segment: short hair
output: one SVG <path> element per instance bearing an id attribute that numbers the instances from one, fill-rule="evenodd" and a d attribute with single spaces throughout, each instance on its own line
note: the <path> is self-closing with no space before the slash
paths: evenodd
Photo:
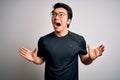
<path id="1" fill-rule="evenodd" d="M 57 8 L 63 8 L 67 11 L 68 17 L 68 19 L 72 20 L 73 14 L 71 7 L 66 4 L 62 3 L 58 2 L 60 3 L 56 3 L 53 7 L 54 10 L 52 12 Z M 69 24 L 67 26 L 69 29 Z"/>

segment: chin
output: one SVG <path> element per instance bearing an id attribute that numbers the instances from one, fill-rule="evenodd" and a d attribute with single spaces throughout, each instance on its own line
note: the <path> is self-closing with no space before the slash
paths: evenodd
<path id="1" fill-rule="evenodd" d="M 54 32 L 60 33 L 62 31 L 58 29 L 53 29 L 56 31 Z"/>

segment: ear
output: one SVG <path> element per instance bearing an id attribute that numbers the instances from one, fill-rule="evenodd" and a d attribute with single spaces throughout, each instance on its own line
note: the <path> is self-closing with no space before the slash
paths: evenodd
<path id="1" fill-rule="evenodd" d="M 70 24 L 71 23 L 71 19 L 68 19 L 67 24 Z"/>

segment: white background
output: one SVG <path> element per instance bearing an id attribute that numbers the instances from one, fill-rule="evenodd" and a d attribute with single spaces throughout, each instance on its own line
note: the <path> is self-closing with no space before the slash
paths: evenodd
<path id="1" fill-rule="evenodd" d="M 40 37 L 53 31 L 51 20 L 50 12 L 52 11 L 52 6 L 57 2 L 63 2 L 69 5 L 70 5 L 73 10 L 74 15 L 69 30 L 84 36 L 88 45 L 89 43 L 93 49 L 94 48 L 101 44 L 105 44 L 105 51 L 102 56 L 95 60 L 92 64 L 87 66 L 82 64 L 79 60 L 79 79 L 82 80 L 120 80 L 120 68 L 119 70 L 120 64 L 119 60 L 120 52 L 119 50 L 120 46 L 120 28 L 120 0 L 65 0 L 13 0 L 0 0 L 0 80 L 44 80 L 44 64 L 40 65 L 36 65 L 32 63 L 27 61 L 22 57 L 20 56 L 18 51 L 19 47 L 24 46 L 32 50 L 36 47 L 37 47 L 37 43 Z"/>

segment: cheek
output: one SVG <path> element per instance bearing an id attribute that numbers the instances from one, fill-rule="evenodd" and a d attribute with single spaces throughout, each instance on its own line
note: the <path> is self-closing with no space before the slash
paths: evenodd
<path id="1" fill-rule="evenodd" d="M 54 19 L 52 17 L 51 20 L 52 24 L 54 21 Z"/>
<path id="2" fill-rule="evenodd" d="M 63 25 L 64 23 L 64 25 L 68 24 L 68 20 L 65 18 L 64 17 L 61 21 Z"/>

